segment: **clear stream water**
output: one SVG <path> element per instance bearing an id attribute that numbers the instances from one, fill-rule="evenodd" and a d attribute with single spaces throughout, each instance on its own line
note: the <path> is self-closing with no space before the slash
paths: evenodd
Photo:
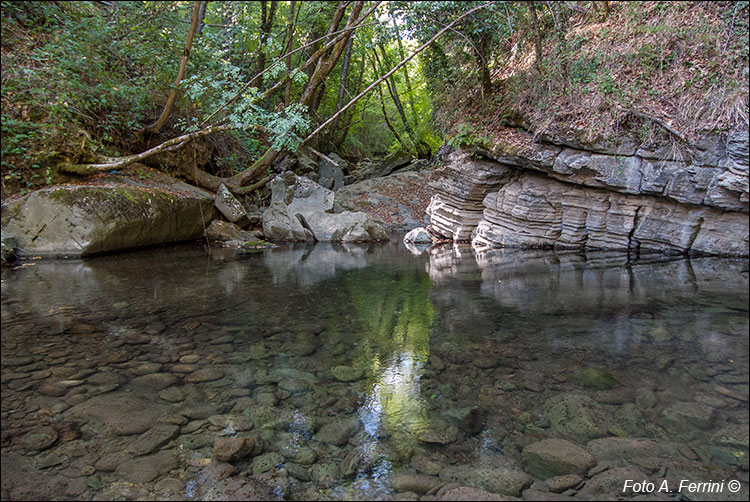
<path id="1" fill-rule="evenodd" d="M 187 245 L 79 260 L 32 260 L 2 273 L 2 499 L 217 499 L 282 497 L 299 500 L 451 498 L 451 483 L 519 497 L 524 490 L 553 490 L 584 499 L 639 495 L 621 486 L 628 475 L 669 482 L 739 480 L 740 490 L 700 498 L 748 498 L 748 260 L 645 257 L 629 261 L 626 255 L 495 250 L 480 254 L 465 246 L 443 246 L 415 256 L 395 242 L 383 245 L 286 247 L 249 253 Z M 564 438 L 594 454 L 597 465 L 580 468 L 582 477 L 545 483 L 521 451 L 548 438 Z M 226 463 L 212 461 L 217 438 L 253 437 L 254 452 Z"/>

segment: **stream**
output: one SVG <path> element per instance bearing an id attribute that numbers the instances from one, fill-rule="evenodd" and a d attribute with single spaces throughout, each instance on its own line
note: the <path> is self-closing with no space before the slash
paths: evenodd
<path id="1" fill-rule="evenodd" d="M 596 253 L 496 250 L 481 253 L 462 245 L 445 245 L 414 255 L 397 242 L 364 246 L 346 245 L 285 246 L 249 253 L 190 244 L 75 260 L 30 260 L 2 272 L 2 500 L 207 500 L 284 498 L 290 500 L 446 500 L 492 492 L 510 497 L 563 496 L 585 499 L 647 495 L 675 500 L 748 499 L 748 411 L 749 297 L 747 260 Z M 565 440 L 561 461 L 576 466 L 566 476 L 532 455 L 551 439 Z M 677 491 L 681 481 L 723 483 L 720 493 Z M 630 478 L 655 482 L 650 492 L 624 484 Z M 594 459 L 580 463 L 577 446 Z M 729 490 L 730 479 L 739 481 L 737 492 Z M 656 493 L 665 479 L 670 490 Z"/>

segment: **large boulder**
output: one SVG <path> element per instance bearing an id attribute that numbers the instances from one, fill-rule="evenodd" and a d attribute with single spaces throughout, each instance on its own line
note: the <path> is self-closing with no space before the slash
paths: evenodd
<path id="1" fill-rule="evenodd" d="M 264 212 L 262 218 L 262 225 L 265 238 L 272 241 L 295 242 L 310 242 L 314 241 L 314 237 L 311 231 L 303 226 L 299 219 L 289 211 L 288 206 L 279 200 L 271 204 Z"/>
<path id="2" fill-rule="evenodd" d="M 347 211 L 339 213 L 311 213 L 303 217 L 317 240 L 329 242 L 361 242 L 387 240 L 388 236 L 382 226 L 375 222 L 363 212 L 356 212 Z"/>
<path id="3" fill-rule="evenodd" d="M 41 189 L 6 203 L 2 209 L 2 229 L 16 238 L 18 256 L 84 256 L 150 245 L 191 240 L 200 237 L 205 227 L 215 216 L 214 201 L 210 193 L 182 182 L 141 165 L 136 164 L 118 174 L 104 175 L 82 185 L 55 186 Z"/>
<path id="4" fill-rule="evenodd" d="M 396 151 L 382 159 L 376 160 L 366 160 L 358 163 L 352 173 L 355 178 L 360 181 L 368 179 L 386 176 L 410 163 L 414 159 L 409 153 L 402 151 Z"/>
<path id="5" fill-rule="evenodd" d="M 322 187 L 336 191 L 344 185 L 344 177 L 343 168 L 347 165 L 346 161 L 336 154 L 334 152 L 327 155 L 328 159 L 322 158 L 318 167 L 318 174 L 319 178 L 318 182 Z M 335 165 L 329 160 L 333 160 L 337 165 Z"/>
<path id="6" fill-rule="evenodd" d="M 11 264 L 15 259 L 15 248 L 17 247 L 17 243 L 14 237 L 8 234 L 2 229 L 2 236 L 1 243 L 2 247 L 1 254 L 2 264 L 3 266 Z"/>
<path id="7" fill-rule="evenodd" d="M 277 196 L 262 217 L 265 237 L 270 240 L 287 241 L 313 240 L 331 242 L 358 242 L 386 240 L 387 236 L 385 230 L 365 213 L 346 211 L 333 214 L 334 200 L 334 192 L 305 177 L 296 177 L 293 186 L 293 197 L 287 206 Z M 282 180 L 278 176 L 274 181 L 274 190 L 278 193 L 282 193 Z"/>
<path id="8" fill-rule="evenodd" d="M 243 205 L 226 187 L 222 182 L 217 190 L 215 201 L 215 206 L 219 211 L 228 221 L 237 225 L 241 228 L 245 228 L 251 224 L 250 216 Z"/>
<path id="9" fill-rule="evenodd" d="M 293 198 L 289 204 L 289 209 L 294 214 L 300 214 L 307 215 L 313 213 L 328 213 L 333 212 L 335 195 L 333 191 L 325 188 L 319 184 L 305 177 L 298 177 L 294 185 L 293 194 Z"/>

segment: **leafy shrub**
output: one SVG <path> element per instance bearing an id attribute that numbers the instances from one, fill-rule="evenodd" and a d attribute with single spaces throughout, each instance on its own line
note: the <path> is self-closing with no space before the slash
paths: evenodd
<path id="1" fill-rule="evenodd" d="M 472 125 L 467 123 L 461 123 L 456 128 L 455 134 L 447 140 L 447 144 L 454 147 L 461 147 L 466 148 L 475 147 L 486 148 L 489 146 L 490 142 L 488 138 L 480 134 L 480 131 Z"/>

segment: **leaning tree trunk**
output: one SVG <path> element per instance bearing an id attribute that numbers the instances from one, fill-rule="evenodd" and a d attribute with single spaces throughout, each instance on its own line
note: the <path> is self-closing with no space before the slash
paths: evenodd
<path id="1" fill-rule="evenodd" d="M 197 26 L 201 20 L 200 13 L 205 14 L 205 8 L 201 9 L 203 1 L 195 1 L 194 5 L 191 24 L 186 41 L 177 76 L 165 106 L 159 118 L 153 126 L 149 128 L 149 132 L 156 133 L 163 127 L 168 117 L 178 93 L 179 89 L 179 84 L 184 76 L 189 55 L 191 50 L 193 39 Z"/>

